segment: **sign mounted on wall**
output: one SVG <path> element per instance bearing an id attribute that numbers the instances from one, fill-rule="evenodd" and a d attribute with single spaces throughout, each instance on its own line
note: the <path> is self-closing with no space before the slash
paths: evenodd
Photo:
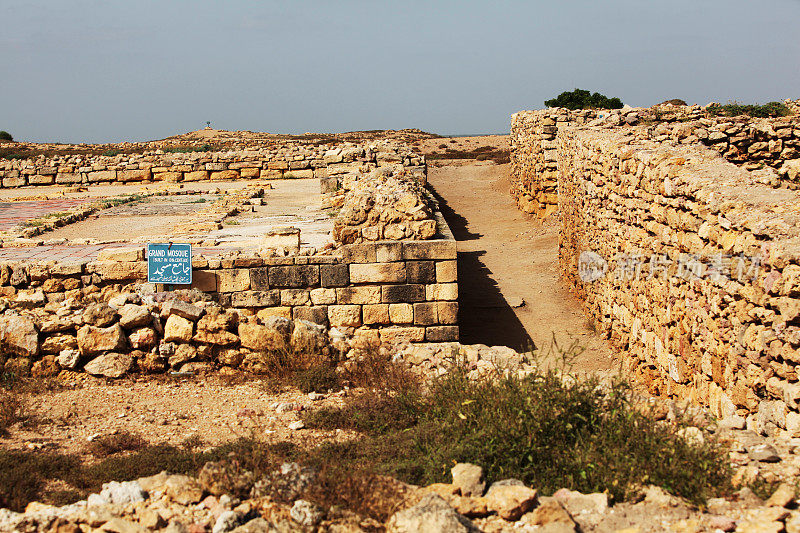
<path id="1" fill-rule="evenodd" d="M 148 282 L 164 284 L 192 284 L 192 256 L 190 244 L 167 243 L 147 243 Z"/>

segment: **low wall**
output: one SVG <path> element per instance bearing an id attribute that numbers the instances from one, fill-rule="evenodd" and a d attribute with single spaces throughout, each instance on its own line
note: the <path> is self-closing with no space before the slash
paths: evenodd
<path id="1" fill-rule="evenodd" d="M 756 413 L 749 421 L 762 432 L 778 426 L 800 436 L 800 384 L 797 379 L 800 361 L 800 192 L 763 184 L 758 175 L 721 159 L 715 152 L 699 145 L 674 146 L 637 139 L 626 131 L 597 128 L 563 127 L 558 130 L 555 149 L 558 172 L 558 203 L 562 226 L 559 257 L 562 274 L 584 302 L 586 310 L 601 331 L 625 351 L 625 364 L 656 393 L 691 398 L 710 407 L 719 416 Z"/>
<path id="2" fill-rule="evenodd" d="M 306 143 L 290 143 L 272 148 L 262 148 L 216 152 L 165 153 L 160 150 L 143 154 L 106 156 L 71 155 L 46 158 L 0 160 L 0 187 L 5 188 L 44 185 L 63 185 L 164 181 L 168 182 L 247 179 L 274 179 L 324 177 L 392 164 L 404 165 L 410 172 L 425 176 L 424 156 L 415 153 L 404 143 L 393 141 L 378 141 L 374 143 L 310 146 Z"/>
<path id="3" fill-rule="evenodd" d="M 710 107 L 661 105 L 648 108 L 625 108 L 621 110 L 587 110 L 571 111 L 561 108 L 518 112 L 511 117 L 511 133 L 512 193 L 522 211 L 543 217 L 557 211 L 557 158 L 556 135 L 558 130 L 564 127 L 587 125 L 609 129 L 622 129 L 639 140 L 652 140 L 668 145 L 700 144 L 712 148 L 728 161 L 750 170 L 761 170 L 760 180 L 766 185 L 800 189 L 800 115 L 766 119 L 755 119 L 748 117 L 722 117 L 711 114 Z M 795 102 L 788 102 L 793 109 L 797 109 Z"/>
<path id="4" fill-rule="evenodd" d="M 8 371 L 45 373 L 64 368 L 79 369 L 101 357 L 119 360 L 128 369 L 182 369 L 184 364 L 198 361 L 256 369 L 273 348 L 260 339 L 299 327 L 301 339 L 308 331 L 320 333 L 307 324 L 336 328 L 337 333 L 368 341 L 420 343 L 458 341 L 458 325 L 456 244 L 444 221 L 439 216 L 439 232 L 434 239 L 423 241 L 387 241 L 343 246 L 329 255 L 274 257 L 193 258 L 193 290 L 182 289 L 173 293 L 155 292 L 156 287 L 146 283 L 147 268 L 142 247 L 104 250 L 97 261 L 81 264 L 39 263 L 0 264 L 0 360 Z M 192 308 L 187 311 L 172 303 L 176 297 Z M 106 364 L 102 361 L 86 367 L 91 372 Z"/>

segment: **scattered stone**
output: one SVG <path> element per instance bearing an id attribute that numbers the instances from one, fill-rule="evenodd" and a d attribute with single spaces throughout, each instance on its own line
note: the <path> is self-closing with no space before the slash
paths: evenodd
<path id="1" fill-rule="evenodd" d="M 85 365 L 84 369 L 87 373 L 100 376 L 101 375 L 110 378 L 120 378 L 131 370 L 135 359 L 133 353 L 119 353 L 111 352 L 106 354 L 98 356 Z"/>
<path id="2" fill-rule="evenodd" d="M 481 467 L 470 463 L 458 463 L 451 469 L 451 473 L 454 485 L 459 489 L 462 496 L 481 496 L 485 488 L 485 484 L 482 480 L 483 476 L 483 471 Z"/>
<path id="3" fill-rule="evenodd" d="M 460 515 L 438 495 L 428 494 L 412 507 L 396 513 L 389 518 L 386 529 L 388 533 L 471 533 L 479 531 L 468 519 Z"/>
<path id="4" fill-rule="evenodd" d="M 290 511 L 291 518 L 296 522 L 304 526 L 315 527 L 321 522 L 325 515 L 325 513 L 323 509 L 317 505 L 308 501 L 300 499 L 295 501 Z"/>
<path id="5" fill-rule="evenodd" d="M 771 444 L 763 443 L 748 448 L 748 455 L 751 460 L 766 463 L 778 463 L 781 459 L 776 449 Z"/>
<path id="6" fill-rule="evenodd" d="M 488 505 L 489 510 L 495 512 L 505 520 L 514 521 L 518 520 L 521 516 L 529 511 L 536 505 L 538 496 L 537 491 L 524 486 L 512 485 L 499 485 L 495 483 L 490 488 L 485 495 Z"/>

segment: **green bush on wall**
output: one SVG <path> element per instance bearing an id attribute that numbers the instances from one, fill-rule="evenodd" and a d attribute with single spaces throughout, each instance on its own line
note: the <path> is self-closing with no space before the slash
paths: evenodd
<path id="1" fill-rule="evenodd" d="M 0 141 L 13 141 L 13 138 L 11 134 L 5 131 L 0 130 Z"/>
<path id="2" fill-rule="evenodd" d="M 543 102 L 548 107 L 563 107 L 571 110 L 584 109 L 618 109 L 623 107 L 623 103 L 618 97 L 610 98 L 597 92 L 590 93 L 590 91 L 576 88 L 576 90 L 563 92 L 557 97 Z"/>

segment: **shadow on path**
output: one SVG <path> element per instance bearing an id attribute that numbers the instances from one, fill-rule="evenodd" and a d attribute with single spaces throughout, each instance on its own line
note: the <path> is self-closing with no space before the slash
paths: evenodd
<path id="1" fill-rule="evenodd" d="M 529 334 L 501 293 L 498 284 L 492 277 L 492 272 L 481 260 L 481 256 L 486 255 L 484 251 L 458 252 L 459 310 L 460 342 L 464 344 L 479 344 L 507 346 L 518 351 L 527 351 L 535 347 Z"/>

